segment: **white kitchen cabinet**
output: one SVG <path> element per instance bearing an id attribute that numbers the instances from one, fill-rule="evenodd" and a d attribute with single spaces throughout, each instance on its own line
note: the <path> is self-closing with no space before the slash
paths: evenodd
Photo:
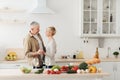
<path id="1" fill-rule="evenodd" d="M 116 71 L 117 71 L 116 76 L 116 80 L 120 80 L 120 62 L 117 62 L 117 66 Z"/>
<path id="2" fill-rule="evenodd" d="M 0 69 L 20 69 L 20 67 L 25 66 L 30 66 L 26 63 L 11 63 L 13 64 L 7 63 L 1 63 L 0 65 Z"/>
<path id="3" fill-rule="evenodd" d="M 119 29 L 118 27 L 120 26 L 117 26 L 117 20 L 116 15 L 118 16 L 117 12 L 118 8 L 117 10 L 118 5 L 117 2 L 119 0 L 82 0 L 82 23 L 81 36 L 84 37 L 119 37 Z"/>
<path id="4" fill-rule="evenodd" d="M 114 67 L 113 66 L 114 62 L 102 62 L 101 65 L 102 71 L 110 73 L 110 76 L 103 79 L 104 80 L 114 80 Z"/>
<path id="5" fill-rule="evenodd" d="M 111 74 L 110 75 L 109 77 L 106 77 L 102 80 L 120 80 L 120 68 L 119 70 L 120 66 L 120 62 L 102 62 L 101 65 L 102 70 Z"/>
<path id="6" fill-rule="evenodd" d="M 28 60 L 18 60 L 16 61 L 0 61 L 0 69 L 18 69 L 22 66 L 29 66 L 28 62 L 26 61 Z"/>

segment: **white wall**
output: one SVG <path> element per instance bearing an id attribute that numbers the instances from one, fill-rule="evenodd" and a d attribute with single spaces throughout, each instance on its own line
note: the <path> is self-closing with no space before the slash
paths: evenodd
<path id="1" fill-rule="evenodd" d="M 35 21 L 39 22 L 41 26 L 41 30 L 40 32 L 42 36 L 44 41 L 46 42 L 47 41 L 44 33 L 45 33 L 46 26 L 47 27 L 52 25 L 56 27 L 57 31 L 55 37 L 57 44 L 57 55 L 68 54 L 73 54 L 75 50 L 83 50 L 84 52 L 85 57 L 92 57 L 95 52 L 95 49 L 98 45 L 97 39 L 89 39 L 89 42 L 86 44 L 83 43 L 83 39 L 80 38 L 79 33 L 80 32 L 79 28 L 81 27 L 79 11 L 80 10 L 79 5 L 80 7 L 79 1 L 81 0 L 46 0 L 48 1 L 48 5 L 51 9 L 55 11 L 55 14 L 30 14 L 26 13 L 12 14 L 13 13 L 7 14 L 1 14 L 0 18 L 1 17 L 3 17 L 3 18 L 7 16 L 7 18 L 13 18 L 14 15 L 16 19 L 17 18 L 24 19 L 26 20 L 26 23 L 24 24 L 0 24 L 0 58 L 3 59 L 5 55 L 5 52 L 6 48 L 23 48 L 23 40 L 24 36 L 28 33 L 29 29 L 29 24 L 31 21 Z M 23 6 L 28 9 L 34 7 L 30 5 L 33 5 L 33 0 L 25 0 L 25 2 L 19 2 L 19 4 L 21 4 L 25 5 Z M 120 41 L 116 40 L 116 44 Z M 116 47 L 114 48 L 116 48 L 120 45 L 115 45 Z M 17 1 L 16 4 L 18 4 Z M 107 44 L 108 43 L 104 44 L 107 45 Z M 112 45 L 111 42 L 110 44 Z M 104 55 L 106 54 L 101 54 Z M 16 0 L 12 0 L 14 1 Z M 22 5 L 18 5 L 20 6 Z M 103 49 L 102 50 L 103 52 Z"/>

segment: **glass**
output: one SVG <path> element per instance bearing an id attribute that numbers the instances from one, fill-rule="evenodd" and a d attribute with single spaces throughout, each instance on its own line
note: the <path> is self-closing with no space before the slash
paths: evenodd
<path id="1" fill-rule="evenodd" d="M 97 21 L 97 11 L 91 11 L 91 22 L 92 22 L 96 23 Z"/>
<path id="2" fill-rule="evenodd" d="M 91 33 L 93 34 L 97 34 L 97 23 L 91 23 Z"/>
<path id="3" fill-rule="evenodd" d="M 83 32 L 84 34 L 88 34 L 90 29 L 90 23 L 84 23 L 83 26 Z"/>
<path id="4" fill-rule="evenodd" d="M 116 0 L 110 0 L 110 10 L 116 10 Z"/>
<path id="5" fill-rule="evenodd" d="M 91 10 L 97 10 L 97 0 L 91 0 Z"/>
<path id="6" fill-rule="evenodd" d="M 90 11 L 84 11 L 84 22 L 90 22 Z"/>
<path id="7" fill-rule="evenodd" d="M 90 10 L 90 0 L 84 0 L 84 10 Z"/>
<path id="8" fill-rule="evenodd" d="M 48 69 L 51 64 L 50 63 L 49 59 L 46 58 L 45 64 L 47 69 Z"/>
<path id="9" fill-rule="evenodd" d="M 116 27 L 115 23 L 110 23 L 110 34 L 115 34 L 116 32 Z"/>
<path id="10" fill-rule="evenodd" d="M 109 10 L 110 9 L 110 5 L 109 4 L 110 0 L 103 0 L 103 10 Z"/>
<path id="11" fill-rule="evenodd" d="M 103 17 L 102 21 L 105 22 L 109 22 L 109 12 L 105 11 L 103 13 Z"/>
<path id="12" fill-rule="evenodd" d="M 103 23 L 102 33 L 105 34 L 109 33 L 109 24 L 107 23 Z"/>
<path id="13" fill-rule="evenodd" d="M 32 67 L 33 65 L 36 69 L 39 65 L 39 59 L 37 58 L 33 58 L 32 63 Z"/>

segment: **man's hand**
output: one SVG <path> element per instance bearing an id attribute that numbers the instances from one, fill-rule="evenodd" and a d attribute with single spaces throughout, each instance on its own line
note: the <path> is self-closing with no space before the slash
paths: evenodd
<path id="1" fill-rule="evenodd" d="M 45 52 L 44 51 L 39 49 L 37 52 L 39 54 L 45 55 L 44 54 Z"/>

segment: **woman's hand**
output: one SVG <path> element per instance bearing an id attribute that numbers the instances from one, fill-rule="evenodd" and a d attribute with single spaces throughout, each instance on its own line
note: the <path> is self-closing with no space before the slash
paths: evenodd
<path id="1" fill-rule="evenodd" d="M 44 54 L 45 52 L 44 51 L 39 49 L 37 52 L 39 54 L 45 55 Z"/>

